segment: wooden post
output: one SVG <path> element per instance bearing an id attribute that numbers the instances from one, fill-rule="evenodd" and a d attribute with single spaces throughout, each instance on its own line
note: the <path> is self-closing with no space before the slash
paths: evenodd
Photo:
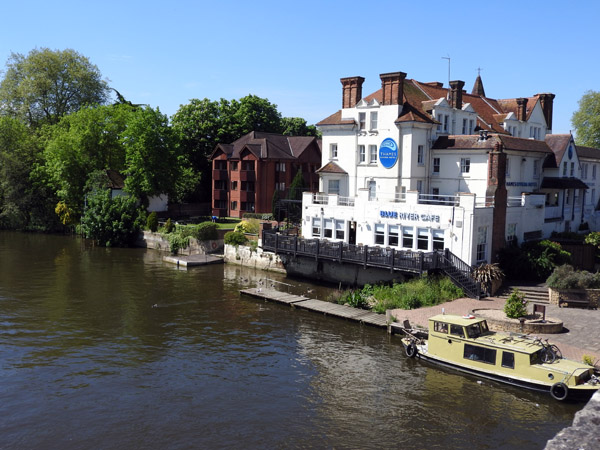
<path id="1" fill-rule="evenodd" d="M 368 249 L 368 245 L 366 245 L 362 248 L 364 248 L 364 268 L 368 267 L 367 266 L 367 261 Z"/>

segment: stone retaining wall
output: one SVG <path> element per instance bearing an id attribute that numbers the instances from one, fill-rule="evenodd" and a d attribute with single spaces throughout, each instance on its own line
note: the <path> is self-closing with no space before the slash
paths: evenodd
<path id="1" fill-rule="evenodd" d="M 548 441 L 545 450 L 561 450 L 584 449 L 596 449 L 600 448 L 600 392 L 596 392 L 584 408 L 576 413 L 573 424 L 559 432 L 554 438 Z"/>
<path id="2" fill-rule="evenodd" d="M 263 270 L 276 271 L 274 272 L 286 273 L 286 270 L 279 256 L 273 253 L 264 251 L 259 246 L 255 250 L 250 247 L 241 245 L 237 246 L 229 245 L 224 245 L 224 259 L 227 264 L 236 264 Z"/>
<path id="3" fill-rule="evenodd" d="M 598 308 L 600 304 L 600 289 L 564 289 L 560 290 L 551 288 L 549 288 L 549 303 L 558 306 L 560 294 L 567 298 L 569 293 L 576 293 L 580 294 L 585 293 L 590 303 L 590 307 L 594 308 Z"/>
<path id="4" fill-rule="evenodd" d="M 223 239 L 203 241 L 198 241 L 194 238 L 190 238 L 188 247 L 183 249 L 179 249 L 178 254 L 183 255 L 189 255 L 215 253 L 223 250 L 224 243 Z M 160 233 L 155 233 L 148 231 L 142 231 L 134 244 L 139 247 L 155 249 L 162 251 L 170 252 L 170 245 L 168 240 L 164 239 Z"/>
<path id="5" fill-rule="evenodd" d="M 473 309 L 472 314 L 485 318 L 491 330 L 496 331 L 538 334 L 552 334 L 561 333 L 563 328 L 563 322 L 557 319 L 547 318 L 547 322 L 543 323 L 531 320 L 525 321 L 522 326 L 518 319 L 513 319 L 507 318 L 503 312 L 497 313 L 500 310 L 478 309 Z M 500 315 L 505 317 L 494 317 L 494 315 Z"/>

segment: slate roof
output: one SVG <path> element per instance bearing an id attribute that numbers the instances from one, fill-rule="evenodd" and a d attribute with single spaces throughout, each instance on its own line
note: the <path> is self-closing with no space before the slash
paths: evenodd
<path id="1" fill-rule="evenodd" d="M 317 170 L 316 173 L 332 173 L 347 174 L 347 172 L 339 166 L 339 165 L 332 161 L 330 161 L 324 166 Z"/>
<path id="2" fill-rule="evenodd" d="M 578 156 L 580 157 L 587 158 L 591 158 L 600 160 L 600 149 L 596 148 L 588 147 L 577 145 L 576 147 Z"/>
<path id="3" fill-rule="evenodd" d="M 305 150 L 316 144 L 320 151 L 321 146 L 320 142 L 316 137 L 298 136 L 286 136 L 274 133 L 258 132 L 252 131 L 230 144 L 218 144 L 212 154 L 211 159 L 220 151 L 226 154 L 228 159 L 239 159 L 246 152 L 250 152 L 258 159 L 287 160 L 294 160 L 301 156 Z"/>
<path id="4" fill-rule="evenodd" d="M 462 135 L 440 136 L 433 145 L 431 149 L 454 149 L 458 150 L 473 149 L 493 149 L 496 143 L 502 144 L 505 150 L 529 152 L 537 152 L 552 155 L 553 153 L 549 146 L 543 141 L 519 138 L 501 134 L 490 134 L 486 140 L 482 140 L 479 135 Z"/>

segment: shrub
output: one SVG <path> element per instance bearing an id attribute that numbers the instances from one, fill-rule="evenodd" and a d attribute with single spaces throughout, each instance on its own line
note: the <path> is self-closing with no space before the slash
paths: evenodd
<path id="1" fill-rule="evenodd" d="M 588 365 L 590 366 L 594 366 L 595 364 L 594 358 L 592 356 L 585 354 L 587 355 L 583 355 L 582 359 L 583 363 Z"/>
<path id="2" fill-rule="evenodd" d="M 165 236 L 169 242 L 170 246 L 170 250 L 172 254 L 177 255 L 180 249 L 187 248 L 189 244 L 189 236 L 183 236 L 178 233 L 169 233 Z"/>
<path id="3" fill-rule="evenodd" d="M 243 232 L 237 231 L 229 231 L 231 232 L 227 232 L 224 236 L 224 242 L 225 244 L 237 246 L 246 244 L 247 240 L 247 239 Z"/>
<path id="4" fill-rule="evenodd" d="M 243 233 L 252 234 L 258 234 L 259 230 L 259 221 L 256 219 L 249 219 L 241 222 L 235 227 L 235 231 L 239 231 Z"/>
<path id="5" fill-rule="evenodd" d="M 151 212 L 148 216 L 146 223 L 146 229 L 147 229 L 152 232 L 156 232 L 158 228 L 158 217 L 156 212 Z"/>
<path id="6" fill-rule="evenodd" d="M 166 221 L 166 223 L 164 229 L 165 232 L 167 233 L 171 233 L 175 230 L 175 226 L 172 222 L 170 218 Z"/>
<path id="7" fill-rule="evenodd" d="M 515 319 L 526 316 L 527 314 L 527 306 L 528 302 L 525 300 L 525 296 L 516 289 L 515 288 L 507 300 L 504 307 L 504 311 L 507 317 Z"/>
<path id="8" fill-rule="evenodd" d="M 594 245 L 597 249 L 600 249 L 600 232 L 590 232 L 585 238 L 584 242 L 588 244 Z"/>
<path id="9" fill-rule="evenodd" d="M 218 239 L 218 226 L 216 223 L 208 222 L 203 222 L 196 226 L 195 229 L 196 232 L 194 237 L 199 241 L 214 240 Z"/>
<path id="10" fill-rule="evenodd" d="M 344 304 L 356 308 L 365 309 L 369 309 L 369 305 L 366 296 L 359 290 L 353 290 L 348 292 L 344 295 L 339 298 L 338 301 L 339 304 Z"/>
<path id="11" fill-rule="evenodd" d="M 576 271 L 571 265 L 564 265 L 556 268 L 546 281 L 547 285 L 551 288 L 556 289 L 591 289 L 600 288 L 600 273 L 591 273 L 587 271 Z"/>
<path id="12" fill-rule="evenodd" d="M 243 219 L 257 219 L 265 221 L 270 221 L 274 220 L 273 218 L 273 214 L 269 213 L 262 213 L 264 214 L 258 213 L 251 213 L 247 212 L 242 215 Z"/>
<path id="13" fill-rule="evenodd" d="M 497 263 L 489 264 L 483 263 L 475 268 L 472 274 L 472 277 L 483 285 L 487 293 L 489 294 L 491 290 L 493 280 L 498 280 L 503 278 L 504 274 L 502 270 Z"/>
<path id="14" fill-rule="evenodd" d="M 500 262 L 500 266 L 508 278 L 512 279 L 535 280 L 545 280 L 551 274 L 555 267 L 562 265 L 571 263 L 571 257 L 570 253 L 563 250 L 559 243 L 547 240 L 536 242 L 525 242 L 519 248 L 515 247 L 508 247 L 501 250 L 499 256 Z"/>

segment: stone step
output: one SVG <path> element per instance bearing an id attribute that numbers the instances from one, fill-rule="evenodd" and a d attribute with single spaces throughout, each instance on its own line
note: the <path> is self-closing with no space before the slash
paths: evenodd
<path id="1" fill-rule="evenodd" d="M 510 286 L 504 286 L 497 292 L 495 296 L 501 298 L 507 299 L 512 293 L 514 289 L 518 289 L 520 293 L 524 294 L 526 300 L 530 302 L 543 303 L 549 303 L 549 295 L 548 288 L 544 286 L 522 286 L 512 285 Z"/>

